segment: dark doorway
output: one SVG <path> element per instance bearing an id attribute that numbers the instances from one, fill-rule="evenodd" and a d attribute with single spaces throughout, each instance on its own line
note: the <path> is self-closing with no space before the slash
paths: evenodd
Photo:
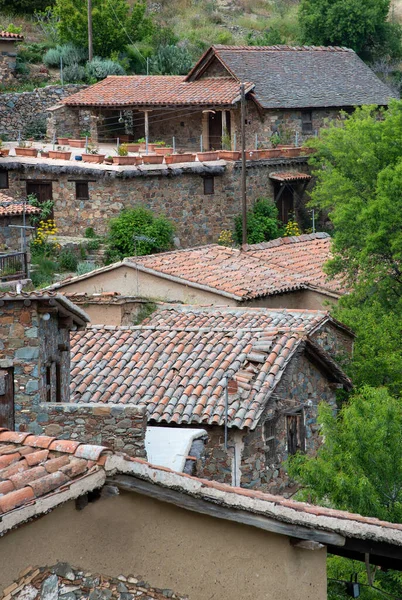
<path id="1" fill-rule="evenodd" d="M 35 195 L 37 199 L 41 202 L 45 202 L 47 200 L 52 200 L 52 182 L 26 181 L 26 187 L 27 195 Z"/>
<path id="2" fill-rule="evenodd" d="M 294 455 L 297 451 L 305 452 L 305 438 L 303 420 L 303 413 L 295 413 L 297 414 L 287 415 L 286 419 L 287 429 L 287 447 L 289 455 Z"/>
<path id="3" fill-rule="evenodd" d="M 275 202 L 278 209 L 278 215 L 280 220 L 286 225 L 291 218 L 294 217 L 294 191 L 292 186 L 288 184 L 275 184 Z"/>
<path id="4" fill-rule="evenodd" d="M 209 114 L 209 148 L 212 150 L 217 150 L 222 149 L 222 111 L 216 111 L 215 113 L 211 112 Z M 226 110 L 226 124 L 227 134 L 230 138 L 231 132 L 230 112 Z"/>
<path id="5" fill-rule="evenodd" d="M 7 369 L 0 369 L 0 427 L 4 427 L 14 431 L 14 379 L 13 368 Z"/>

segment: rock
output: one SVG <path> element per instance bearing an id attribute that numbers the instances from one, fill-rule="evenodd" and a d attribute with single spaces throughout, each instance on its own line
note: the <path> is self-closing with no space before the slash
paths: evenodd
<path id="1" fill-rule="evenodd" d="M 59 600 L 77 600 L 77 596 L 72 592 L 68 592 L 70 593 L 64 594 L 59 595 Z"/>
<path id="2" fill-rule="evenodd" d="M 16 596 L 17 600 L 34 600 L 38 595 L 38 590 L 34 587 L 32 585 L 28 585 L 23 588 L 23 589 L 18 596 Z"/>
<path id="3" fill-rule="evenodd" d="M 53 568 L 54 573 L 63 578 L 72 581 L 74 581 L 75 577 L 75 575 L 71 567 L 68 563 L 59 563 Z"/>
<path id="4" fill-rule="evenodd" d="M 55 573 L 47 578 L 42 582 L 41 591 L 41 600 L 58 600 L 58 589 L 59 587 L 58 582 L 58 578 Z"/>
<path id="5" fill-rule="evenodd" d="M 117 591 L 121 593 L 128 592 L 128 590 L 127 586 L 123 583 L 119 583 L 117 586 Z"/>

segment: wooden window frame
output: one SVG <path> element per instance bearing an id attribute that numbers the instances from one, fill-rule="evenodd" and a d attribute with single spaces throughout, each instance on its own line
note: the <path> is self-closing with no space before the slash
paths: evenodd
<path id="1" fill-rule="evenodd" d="M 289 456 L 294 455 L 298 452 L 304 453 L 306 450 L 306 440 L 304 418 L 304 411 L 301 409 L 297 411 L 293 411 L 285 415 L 286 421 L 286 430 L 287 452 Z M 292 422 L 296 424 L 296 435 L 295 446 L 293 446 L 290 440 L 291 430 L 291 424 Z"/>
<path id="2" fill-rule="evenodd" d="M 203 178 L 204 195 L 214 195 L 215 191 L 214 186 L 215 188 L 215 180 L 213 175 L 208 175 Z"/>
<path id="3" fill-rule="evenodd" d="M 89 194 L 89 182 L 87 181 L 75 181 L 75 196 L 77 200 L 88 200 L 90 199 Z M 86 186 L 87 196 L 79 195 L 79 186 Z"/>
<path id="4" fill-rule="evenodd" d="M 57 403 L 61 403 L 62 401 L 62 381 L 61 364 L 58 362 L 56 362 L 56 379 L 55 402 Z"/>
<path id="5" fill-rule="evenodd" d="M 9 176 L 8 171 L 4 169 L 0 169 L 0 189 L 9 189 Z M 1 185 L 1 178 L 4 174 L 5 178 L 6 184 L 5 186 Z"/>
<path id="6" fill-rule="evenodd" d="M 46 381 L 45 385 L 46 397 L 46 402 L 51 404 L 52 400 L 52 363 L 50 363 L 46 365 Z"/>
<path id="7" fill-rule="evenodd" d="M 309 134 L 313 133 L 313 120 L 312 111 L 304 111 L 301 113 L 302 129 L 302 134 Z"/>

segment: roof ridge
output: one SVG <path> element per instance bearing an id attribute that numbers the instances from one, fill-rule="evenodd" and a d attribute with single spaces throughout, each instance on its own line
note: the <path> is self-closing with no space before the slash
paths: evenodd
<path id="1" fill-rule="evenodd" d="M 298 236 L 290 236 L 277 238 L 269 241 L 253 244 L 247 244 L 243 246 L 244 251 L 268 249 L 269 248 L 291 243 L 298 243 L 306 241 L 312 241 L 318 239 L 327 239 L 332 237 L 326 232 L 316 232 L 314 233 L 306 234 L 302 234 Z"/>
<path id="2" fill-rule="evenodd" d="M 346 47 L 336 46 L 309 46 L 305 45 L 301 46 L 280 45 L 262 46 L 241 46 L 225 45 L 215 44 L 211 46 L 214 50 L 246 51 L 308 51 L 346 52 L 356 53 L 354 50 Z"/>

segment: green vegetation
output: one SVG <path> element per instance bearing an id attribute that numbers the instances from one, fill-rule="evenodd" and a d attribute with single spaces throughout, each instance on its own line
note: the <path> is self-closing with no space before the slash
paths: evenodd
<path id="1" fill-rule="evenodd" d="M 140 305 L 140 307 L 136 316 L 133 320 L 133 325 L 140 325 L 144 320 L 148 318 L 155 312 L 157 308 L 157 304 L 153 302 L 147 302 L 145 303 Z"/>
<path id="2" fill-rule="evenodd" d="M 157 217 L 150 211 L 142 207 L 124 210 L 118 217 L 111 219 L 109 228 L 108 243 L 107 262 L 110 263 L 125 257 L 137 255 L 138 256 L 168 250 L 173 247 L 173 241 L 174 225 L 164 216 Z"/>
<path id="3" fill-rule="evenodd" d="M 6 13 L 22 15 L 33 14 L 38 11 L 41 11 L 54 4 L 54 0 L 13 0 L 12 2 L 9 0 L 0 0 L 0 11 Z"/>
<path id="4" fill-rule="evenodd" d="M 251 210 L 247 214 L 247 243 L 252 244 L 271 240 L 279 237 L 283 234 L 282 225 L 278 218 L 278 210 L 272 201 L 264 198 L 261 198 L 256 200 Z M 235 240 L 238 244 L 242 244 L 242 217 L 240 215 L 235 218 L 235 229 L 234 236 Z"/>
<path id="5" fill-rule="evenodd" d="M 153 74 L 166 75 L 176 74 L 183 75 L 187 74 L 192 65 L 192 57 L 189 51 L 185 48 L 174 45 L 169 45 L 167 46 L 161 46 L 154 57 L 151 62 L 151 71 Z"/>

